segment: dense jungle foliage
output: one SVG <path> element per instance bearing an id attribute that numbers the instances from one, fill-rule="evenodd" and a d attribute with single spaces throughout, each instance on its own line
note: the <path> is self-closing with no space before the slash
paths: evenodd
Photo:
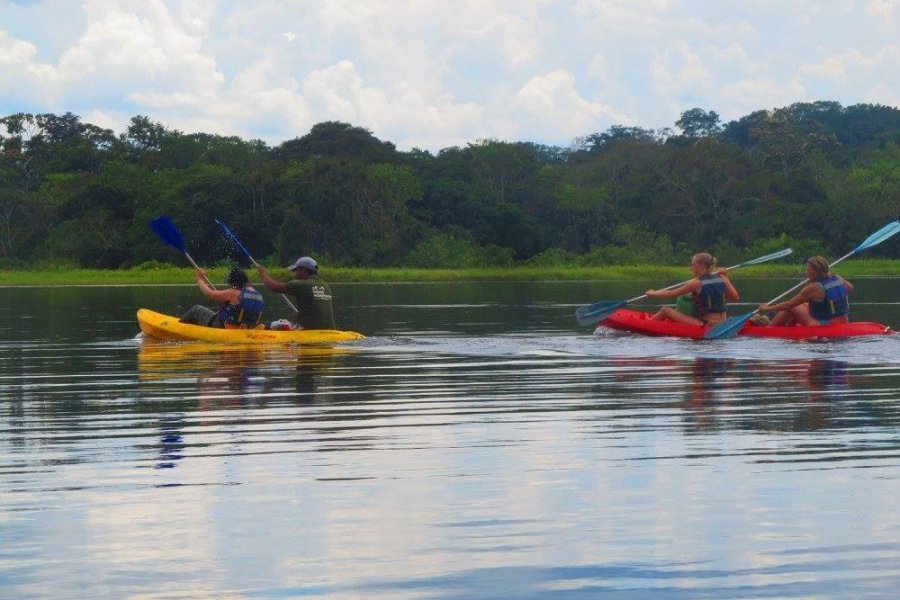
<path id="1" fill-rule="evenodd" d="M 145 116 L 135 116 L 122 135 L 82 121 L 76 114 L 14 114 L 0 120 L 0 267 L 59 265 L 111 268 L 182 261 L 147 228 L 151 218 L 168 214 L 182 231 L 193 258 L 206 265 L 237 257 L 213 222 L 216 217 L 228 224 L 258 259 L 284 262 L 304 253 L 332 266 L 484 267 L 518 264 L 582 266 L 639 262 L 684 263 L 693 251 L 710 250 L 729 262 L 793 245 L 797 255 L 843 255 L 873 231 L 900 215 L 900 109 L 884 106 L 814 102 L 754 113 L 724 125 L 716 113 L 696 108 L 683 113 L 672 129 L 656 130 L 619 126 L 575 140 L 569 149 L 490 139 L 433 153 L 416 149 L 405 153 L 360 127 L 340 122 L 317 123 L 307 134 L 271 148 L 261 141 L 169 130 Z M 900 243 L 873 249 L 872 256 L 900 257 Z"/>

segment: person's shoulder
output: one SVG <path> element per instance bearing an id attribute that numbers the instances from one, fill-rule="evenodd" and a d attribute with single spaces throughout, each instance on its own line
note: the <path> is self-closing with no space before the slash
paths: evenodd
<path id="1" fill-rule="evenodd" d="M 291 291 L 296 291 L 306 289 L 312 285 L 313 281 L 309 279 L 298 279 L 294 278 L 284 283 L 285 289 Z"/>
<path id="2" fill-rule="evenodd" d="M 824 294 L 825 289 L 824 285 L 821 281 L 817 280 L 807 284 L 800 290 L 800 294 L 820 293 Z"/>

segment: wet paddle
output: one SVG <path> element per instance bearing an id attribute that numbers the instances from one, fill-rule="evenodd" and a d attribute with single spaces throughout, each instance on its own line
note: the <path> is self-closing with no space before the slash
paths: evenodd
<path id="1" fill-rule="evenodd" d="M 185 255 L 187 259 L 196 270 L 200 270 L 200 268 L 191 257 L 187 251 L 184 242 L 182 234 L 168 216 L 162 216 L 150 221 L 150 228 L 166 243 Z M 216 288 L 205 276 L 204 278 L 211 287 Z"/>
<path id="2" fill-rule="evenodd" d="M 749 313 L 727 319 L 711 328 L 704 335 L 705 339 L 710 339 L 714 340 L 731 338 L 737 335 L 747 321 L 760 311 L 758 309 Z M 871 235 L 853 250 L 830 264 L 829 269 L 845 259 L 861 251 L 881 243 L 900 231 L 900 220 L 888 224 Z M 809 282 L 804 280 L 778 296 L 766 303 L 772 304 Z"/>
<path id="3" fill-rule="evenodd" d="M 214 220 L 219 226 L 227 237 L 236 244 L 236 245 L 252 263 L 256 267 L 260 266 L 251 255 L 247 248 L 242 244 L 234 233 L 224 223 L 217 219 Z M 295 314 L 298 312 L 296 307 L 291 302 L 286 295 L 282 293 L 281 296 Z"/>
<path id="4" fill-rule="evenodd" d="M 585 326 L 596 325 L 599 321 L 604 319 L 620 308 L 631 302 L 648 297 L 644 294 L 631 299 L 618 301 L 602 301 L 589 305 L 581 306 L 576 310 L 575 315 L 579 325 Z M 727 268 L 727 270 L 731 270 L 746 266 L 763 263 L 790 255 L 794 251 L 788 248 L 757 258 L 749 260 Z M 688 280 L 665 287 L 661 291 L 676 288 L 690 281 Z"/>

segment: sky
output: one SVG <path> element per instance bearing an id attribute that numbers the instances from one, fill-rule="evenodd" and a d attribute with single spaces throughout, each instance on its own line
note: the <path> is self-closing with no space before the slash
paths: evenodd
<path id="1" fill-rule="evenodd" d="M 420 149 L 433 151 L 489 139 L 532 142 L 567 147 L 578 139 L 620 125 L 657 129 L 673 126 L 684 111 L 694 108 L 717 112 L 725 123 L 759 110 L 821 100 L 900 106 L 900 0 L 45 0 L 0 0 L 0 117 L 19 112 L 75 113 L 84 121 L 122 133 L 134 115 L 145 115 L 171 129 L 260 139 L 272 145 L 305 135 L 315 123 L 334 120 L 362 127 L 401 150 Z"/>

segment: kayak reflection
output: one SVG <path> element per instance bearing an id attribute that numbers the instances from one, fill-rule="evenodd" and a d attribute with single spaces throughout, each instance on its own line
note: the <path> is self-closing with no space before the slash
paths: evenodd
<path id="1" fill-rule="evenodd" d="M 220 384 L 220 388 L 240 392 L 248 392 L 291 369 L 305 373 L 332 366 L 335 357 L 353 354 L 353 349 L 322 346 L 300 346 L 282 345 L 260 346 L 207 343 L 171 343 L 145 339 L 140 345 L 137 358 L 140 380 L 148 382 L 194 376 L 200 384 Z"/>
<path id="2" fill-rule="evenodd" d="M 629 403 L 631 409 L 657 409 L 681 407 L 686 431 L 696 433 L 732 429 L 799 432 L 849 425 L 834 421 L 843 417 L 847 411 L 845 404 L 866 392 L 856 388 L 848 362 L 832 359 L 798 359 L 771 361 L 741 360 L 731 358 L 697 357 L 686 359 L 671 357 L 629 358 L 614 358 L 616 381 L 627 388 L 626 397 L 634 397 L 634 387 L 653 392 L 643 404 Z M 871 410 L 865 406 L 856 406 L 857 410 Z"/>

